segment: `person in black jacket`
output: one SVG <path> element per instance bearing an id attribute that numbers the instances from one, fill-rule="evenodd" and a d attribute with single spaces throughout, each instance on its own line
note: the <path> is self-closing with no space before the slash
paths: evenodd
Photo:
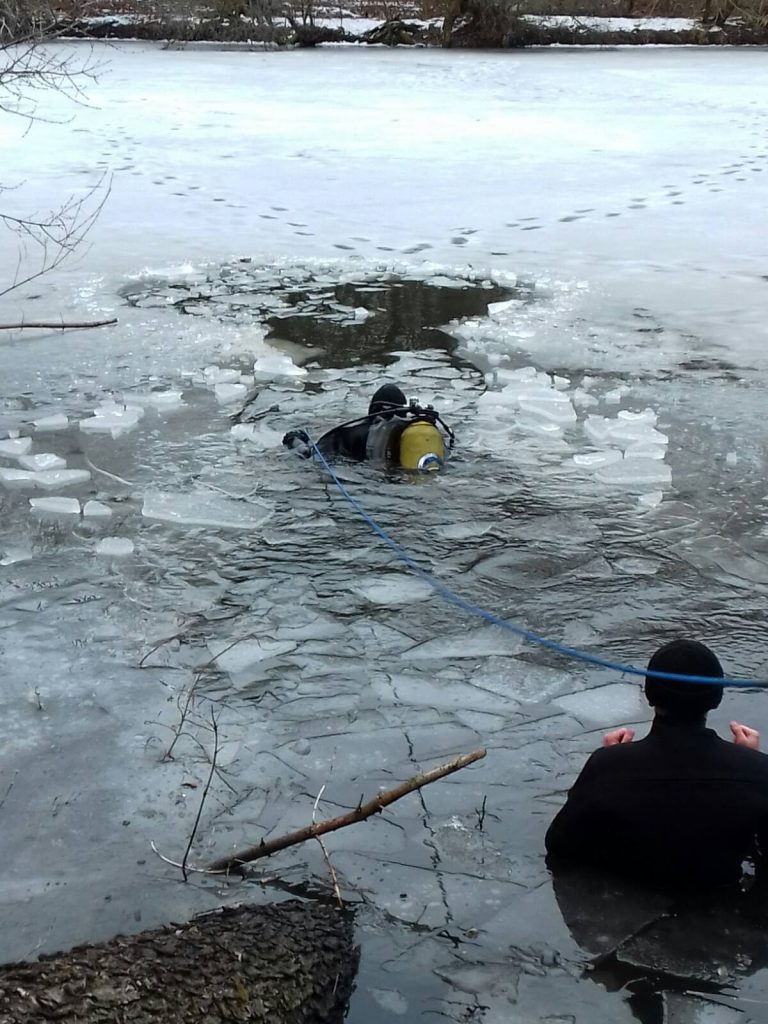
<path id="1" fill-rule="evenodd" d="M 325 460 L 339 457 L 360 461 L 368 459 L 419 471 L 439 469 L 444 463 L 446 451 L 445 436 L 438 427 L 440 425 L 451 440 L 454 436 L 431 406 L 422 409 L 415 401 L 409 404 L 400 387 L 390 383 L 380 387 L 373 396 L 366 415 L 339 425 L 325 432 L 315 444 Z M 283 444 L 305 458 L 311 458 L 315 451 L 307 433 L 302 430 L 291 430 L 283 438 Z"/>
<path id="2" fill-rule="evenodd" d="M 545 842 L 550 865 L 583 864 L 639 880 L 681 888 L 723 885 L 741 880 L 744 860 L 757 850 L 758 868 L 762 852 L 768 853 L 768 756 L 758 751 L 759 735 L 748 727 L 731 722 L 734 743 L 727 742 L 706 726 L 706 714 L 721 703 L 723 687 L 713 683 L 688 683 L 645 676 L 645 695 L 656 711 L 649 735 L 634 743 L 632 730 L 621 729 L 606 735 L 603 748 L 592 753 L 547 832 Z M 720 679 L 724 675 L 717 657 L 702 643 L 678 639 L 661 647 L 650 660 L 648 670 Z"/>

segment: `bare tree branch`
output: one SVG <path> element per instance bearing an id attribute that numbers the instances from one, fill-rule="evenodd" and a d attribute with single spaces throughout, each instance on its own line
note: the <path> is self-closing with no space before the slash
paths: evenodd
<path id="1" fill-rule="evenodd" d="M 281 837 L 260 843 L 235 854 L 220 858 L 209 865 L 207 870 L 213 872 L 236 871 L 247 863 L 344 827 L 364 820 L 381 811 L 387 806 L 406 795 L 486 757 L 486 749 L 479 749 L 468 754 L 462 755 L 450 762 L 415 776 L 391 790 L 379 794 L 371 800 L 342 815 L 300 829 Z"/>
<path id="2" fill-rule="evenodd" d="M 4 324 L 0 322 L 0 330 L 41 329 L 50 329 L 59 330 L 93 328 L 103 326 L 115 325 L 118 321 L 117 317 L 103 320 L 77 322 L 35 321 L 26 321 Z"/>

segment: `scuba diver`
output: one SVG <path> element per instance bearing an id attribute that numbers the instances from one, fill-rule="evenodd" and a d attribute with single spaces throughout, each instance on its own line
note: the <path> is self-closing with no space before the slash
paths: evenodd
<path id="1" fill-rule="evenodd" d="M 393 384 L 385 384 L 378 389 L 371 400 L 367 414 L 334 427 L 322 435 L 316 443 L 317 448 L 325 459 L 342 457 L 358 461 L 370 460 L 396 467 L 424 472 L 438 470 L 445 464 L 446 449 L 452 446 L 455 435 L 431 406 L 422 407 L 413 398 L 409 403 L 401 389 Z M 311 458 L 315 453 L 313 443 L 304 430 L 292 430 L 285 434 L 282 443 L 304 458 Z"/>

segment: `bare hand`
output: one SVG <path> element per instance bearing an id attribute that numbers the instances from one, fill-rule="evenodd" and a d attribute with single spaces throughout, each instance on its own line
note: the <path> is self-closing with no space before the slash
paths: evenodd
<path id="1" fill-rule="evenodd" d="M 731 721 L 730 727 L 733 737 L 733 742 L 737 745 L 743 746 L 755 750 L 759 750 L 760 735 L 758 731 L 734 721 Z"/>
<path id="2" fill-rule="evenodd" d="M 602 745 L 607 747 L 624 743 L 628 743 L 632 741 L 635 735 L 634 730 L 628 727 L 621 727 L 608 732 L 603 736 Z"/>

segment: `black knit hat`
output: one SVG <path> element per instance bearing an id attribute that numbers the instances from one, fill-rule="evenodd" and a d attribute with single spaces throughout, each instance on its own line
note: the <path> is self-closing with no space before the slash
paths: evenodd
<path id="1" fill-rule="evenodd" d="M 692 716 L 704 714 L 720 705 L 724 688 L 715 684 L 682 682 L 645 676 L 645 695 L 650 705 L 678 715 Z M 664 645 L 653 654 L 648 664 L 649 670 L 681 675 L 722 678 L 724 674 L 719 660 L 711 650 L 700 642 L 687 640 L 675 640 Z"/>
<path id="2" fill-rule="evenodd" d="M 379 388 L 371 400 L 369 407 L 369 416 L 378 413 L 382 413 L 391 408 L 407 406 L 407 398 L 398 386 L 392 383 L 388 383 Z"/>

